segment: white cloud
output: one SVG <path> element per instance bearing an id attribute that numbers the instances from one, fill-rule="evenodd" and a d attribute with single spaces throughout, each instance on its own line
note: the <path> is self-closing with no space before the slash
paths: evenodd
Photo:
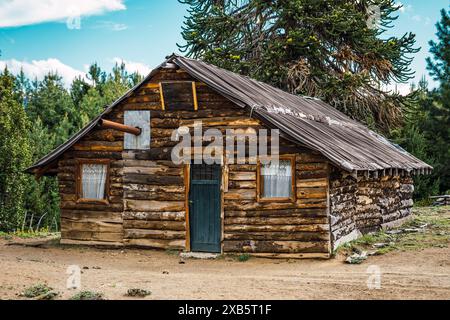
<path id="1" fill-rule="evenodd" d="M 115 63 L 121 64 L 123 61 L 125 64 L 125 68 L 128 73 L 132 73 L 136 72 L 143 76 L 147 76 L 151 71 L 152 69 L 147 65 L 143 63 L 139 62 L 128 61 L 120 58 L 116 57 L 112 59 L 112 62 Z"/>
<path id="2" fill-rule="evenodd" d="M 28 25 L 52 21 L 62 21 L 65 19 L 72 19 L 76 17 L 96 15 L 111 11 L 126 10 L 124 0 L 38 0 L 0 0 L 0 27 L 12 27 Z"/>
<path id="3" fill-rule="evenodd" d="M 86 73 L 75 69 L 61 62 L 59 59 L 50 58 L 46 60 L 32 60 L 31 62 L 23 61 L 19 61 L 15 59 L 5 60 L 0 60 L 0 70 L 2 70 L 6 67 L 14 74 L 18 74 L 22 70 L 28 78 L 42 80 L 44 76 L 51 72 L 56 73 L 61 76 L 66 87 L 70 86 L 74 78 L 80 76 L 84 78 L 86 77 Z"/>

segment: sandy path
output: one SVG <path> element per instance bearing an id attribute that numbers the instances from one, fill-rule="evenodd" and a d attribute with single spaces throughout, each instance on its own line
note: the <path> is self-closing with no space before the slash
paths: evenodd
<path id="1" fill-rule="evenodd" d="M 67 271 L 68 265 L 77 265 L 83 268 L 81 278 L 82 289 L 103 292 L 108 299 L 123 299 L 127 289 L 136 287 L 150 290 L 154 293 L 147 299 L 406 299 L 450 299 L 450 248 L 434 248 L 421 251 L 397 252 L 371 258 L 361 265 L 349 265 L 342 263 L 342 259 L 324 260 L 298 260 L 294 261 L 261 259 L 251 259 L 244 263 L 228 258 L 211 261 L 201 260 L 186 260 L 184 264 L 179 263 L 180 259 L 176 256 L 163 252 L 148 250 L 101 250 L 93 248 L 57 247 L 39 248 L 16 246 L 6 246 L 4 240 L 0 245 L 0 299 L 17 298 L 17 294 L 27 287 L 43 281 L 61 293 L 61 298 L 67 298 L 74 294 L 73 290 L 66 289 Z M 369 265 L 377 265 L 382 269 L 381 289 L 369 290 L 367 286 L 367 269 Z"/>

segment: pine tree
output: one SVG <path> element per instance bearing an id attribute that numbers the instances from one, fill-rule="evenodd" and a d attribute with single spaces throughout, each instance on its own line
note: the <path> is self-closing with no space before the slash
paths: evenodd
<path id="1" fill-rule="evenodd" d="M 23 172 L 30 163 L 31 158 L 29 141 L 27 133 L 30 127 L 25 111 L 17 99 L 18 94 L 15 77 L 11 75 L 6 68 L 0 75 L 0 230 L 5 231 L 10 231 L 18 228 L 25 214 L 25 203 L 24 203 L 27 178 Z"/>
<path id="2" fill-rule="evenodd" d="M 427 58 L 427 66 L 431 76 L 433 76 L 435 80 L 440 82 L 441 86 L 443 86 L 447 91 L 450 84 L 450 9 L 448 13 L 443 8 L 441 11 L 441 21 L 436 24 L 437 32 L 436 34 L 440 42 L 430 41 L 430 53 L 432 53 L 434 57 L 433 58 Z"/>
<path id="3" fill-rule="evenodd" d="M 441 21 L 437 23 L 437 31 L 438 42 L 431 41 L 430 45 L 433 58 L 428 58 L 427 63 L 430 74 L 440 84 L 438 88 L 430 92 L 424 79 L 420 82 L 416 103 L 410 105 L 404 110 L 405 118 L 405 124 L 401 129 L 393 132 L 393 138 L 408 151 L 433 166 L 434 170 L 430 176 L 415 176 L 415 198 L 420 199 L 427 199 L 431 195 L 450 193 L 450 145 L 450 68 L 450 14 L 443 9 Z"/>
<path id="4" fill-rule="evenodd" d="M 50 133 L 53 133 L 56 128 L 63 122 L 65 117 L 68 117 L 70 123 L 76 123 L 78 115 L 72 99 L 69 93 L 62 82 L 62 78 L 58 74 L 50 73 L 45 76 L 43 80 L 39 82 L 35 81 L 32 86 L 30 97 L 26 110 L 29 117 L 33 121 L 39 118 L 41 119 L 43 124 L 47 127 Z M 65 134 L 66 138 L 75 132 L 76 130 L 75 126 L 71 126 Z"/>
<path id="5" fill-rule="evenodd" d="M 351 117 L 369 124 L 374 123 L 383 130 L 401 123 L 401 110 L 405 99 L 382 88 L 392 82 L 407 82 L 413 75 L 410 69 L 411 55 L 417 52 L 414 34 L 408 33 L 400 37 L 383 37 L 386 30 L 390 29 L 400 7 L 392 0 L 283 0 L 277 1 L 255 0 L 178 0 L 182 3 L 189 5 L 190 16 L 185 21 L 182 34 L 186 44 L 178 47 L 192 57 L 198 58 L 236 72 L 247 75 L 294 93 L 322 98 Z M 380 20 L 378 25 L 369 23 L 376 17 L 374 8 L 379 8 Z"/>
<path id="6" fill-rule="evenodd" d="M 427 58 L 427 63 L 430 74 L 437 81 L 439 81 L 440 86 L 430 94 L 433 101 L 424 107 L 427 113 L 427 119 L 420 124 L 426 133 L 430 143 L 430 151 L 436 160 L 435 170 L 433 174 L 440 179 L 440 188 L 441 192 L 450 193 L 450 90 L 450 12 L 443 9 L 441 11 L 441 20 L 436 24 L 437 32 L 438 42 L 430 41 L 431 51 L 433 58 Z"/>

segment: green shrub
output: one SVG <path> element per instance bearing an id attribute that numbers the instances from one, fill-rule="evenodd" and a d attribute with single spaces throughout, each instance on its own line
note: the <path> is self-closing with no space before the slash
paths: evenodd
<path id="1" fill-rule="evenodd" d="M 101 293 L 90 291 L 81 291 L 70 298 L 70 300 L 105 300 L 104 297 L 105 296 Z"/>
<path id="2" fill-rule="evenodd" d="M 151 291 L 145 290 L 144 289 L 132 288 L 133 289 L 128 289 L 126 296 L 135 297 L 145 297 L 151 295 Z"/>
<path id="3" fill-rule="evenodd" d="M 52 291 L 53 289 L 45 284 L 36 284 L 36 285 L 29 287 L 23 292 L 23 296 L 27 297 L 28 298 L 35 298 L 37 297 L 46 295 Z"/>
<path id="4" fill-rule="evenodd" d="M 237 259 L 240 262 L 245 262 L 249 260 L 251 256 L 248 254 L 242 254 L 238 256 Z"/>

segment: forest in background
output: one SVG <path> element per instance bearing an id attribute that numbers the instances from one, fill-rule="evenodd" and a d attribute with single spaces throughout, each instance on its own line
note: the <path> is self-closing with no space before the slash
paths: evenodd
<path id="1" fill-rule="evenodd" d="M 128 74 L 123 63 L 116 64 L 111 73 L 106 73 L 96 64 L 91 65 L 87 74 L 87 79 L 75 78 L 69 89 L 65 87 L 61 77 L 55 73 L 49 73 L 41 81 L 28 79 L 22 72 L 15 76 L 5 69 L 0 74 L 0 231 L 31 230 L 46 228 L 53 231 L 59 229 L 59 195 L 56 177 L 43 177 L 37 180 L 32 176 L 24 173 L 26 168 L 64 142 L 102 112 L 104 108 L 141 81 L 142 77 L 136 73 Z"/>
<path id="2" fill-rule="evenodd" d="M 376 29 L 366 28 L 366 7 L 354 6 L 354 1 L 329 1 L 299 0 L 283 2 L 275 6 L 264 0 L 244 1 L 245 6 L 238 6 L 239 1 L 179 0 L 190 7 L 182 34 L 187 44 L 180 47 L 189 56 L 202 59 L 228 69 L 254 77 L 293 93 L 319 97 L 353 118 L 384 134 L 410 152 L 435 168 L 431 175 L 416 177 L 415 199 L 427 204 L 428 195 L 449 193 L 450 135 L 450 13 L 442 9 L 442 19 L 437 25 L 438 42 L 431 42 L 430 57 L 427 62 L 430 74 L 440 85 L 435 89 L 429 90 L 425 81 L 421 81 L 407 97 L 381 89 L 383 84 L 392 81 L 408 81 L 414 72 L 409 69 L 411 57 L 416 51 L 414 35 L 406 33 L 403 37 L 382 39 L 383 30 L 391 28 L 398 8 L 392 0 L 376 0 L 382 9 L 381 23 Z M 7 69 L 0 71 L 0 231 L 31 230 L 47 228 L 53 231 L 59 229 L 59 196 L 55 178 L 46 177 L 36 180 L 23 172 L 28 166 L 68 139 L 111 103 L 142 79 L 140 75 L 126 73 L 124 64 L 117 64 L 109 74 L 93 63 L 90 68 L 86 79 L 76 78 L 69 88 L 64 87 L 61 77 L 52 72 L 41 80 L 29 79 L 22 73 L 13 76 Z"/>

